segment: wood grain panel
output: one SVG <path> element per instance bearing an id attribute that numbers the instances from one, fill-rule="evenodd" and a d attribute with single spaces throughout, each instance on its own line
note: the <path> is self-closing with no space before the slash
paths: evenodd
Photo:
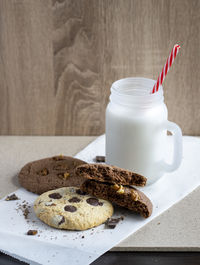
<path id="1" fill-rule="evenodd" d="M 0 102 L 0 130 L 1 134 L 35 135 L 40 134 L 42 135 L 55 133 L 55 107 L 54 94 L 53 53 L 51 37 L 52 30 L 51 11 L 51 2 L 47 0 L 40 1 L 38 0 L 21 1 L 9 0 L 0 0 L 0 89 L 1 93 Z"/>
<path id="2" fill-rule="evenodd" d="M 184 134 L 196 135 L 200 135 L 200 108 L 199 104 L 200 96 L 200 91 L 198 87 L 199 79 L 200 42 L 199 33 L 199 29 L 200 21 L 199 17 L 200 9 L 200 1 L 176 0 L 158 0 L 152 1 L 140 0 L 128 1 L 115 0 L 111 1 L 102 1 L 104 13 L 105 29 L 104 36 L 104 54 L 103 67 L 104 109 L 107 103 L 109 92 L 109 87 L 114 80 L 131 76 L 141 76 L 156 79 L 163 66 L 170 51 L 175 43 L 180 43 L 182 48 L 175 62 L 164 83 L 165 99 L 169 112 L 169 119 L 179 124 L 182 129 Z"/>
<path id="3" fill-rule="evenodd" d="M 56 134 L 69 134 L 78 135 L 97 134 L 101 131 L 102 127 L 100 120 L 101 93 L 102 85 L 100 68 L 101 62 L 101 37 L 100 30 L 99 1 L 77 1 L 72 0 L 68 1 L 53 1 L 54 29 L 53 39 L 54 55 L 55 84 L 56 102 Z"/>
<path id="4" fill-rule="evenodd" d="M 200 94 L 199 85 L 200 37 L 199 33 L 200 17 L 200 0 L 27 0 L 0 0 L 0 124 L 0 134 L 65 135 L 97 135 L 104 132 L 105 120 L 105 108 L 108 101 L 110 87 L 113 81 L 127 76 L 142 76 L 156 79 L 173 45 L 178 42 L 182 48 L 164 84 L 165 99 L 169 112 L 169 119 L 179 124 L 185 134 L 200 135 L 200 109 L 199 104 Z"/>

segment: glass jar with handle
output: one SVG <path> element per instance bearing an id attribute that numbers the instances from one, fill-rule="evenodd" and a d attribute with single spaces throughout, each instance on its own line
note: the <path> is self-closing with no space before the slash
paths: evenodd
<path id="1" fill-rule="evenodd" d="M 130 170 L 143 175 L 147 177 L 147 184 L 152 184 L 161 177 L 164 173 L 176 170 L 180 165 L 182 157 L 182 132 L 178 125 L 172 122 L 168 121 L 168 113 L 167 108 L 164 102 L 163 89 L 161 85 L 158 92 L 152 94 L 151 91 L 156 81 L 151 79 L 143 78 L 126 78 L 117 81 L 112 84 L 111 90 L 110 101 L 106 110 L 106 163 Z M 171 164 L 165 162 L 167 138 L 168 139 L 167 131 L 171 132 L 173 136 L 173 158 Z"/>

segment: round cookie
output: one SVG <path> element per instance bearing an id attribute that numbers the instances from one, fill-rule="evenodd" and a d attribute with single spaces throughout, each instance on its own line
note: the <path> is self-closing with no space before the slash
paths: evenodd
<path id="1" fill-rule="evenodd" d="M 18 176 L 19 181 L 20 185 L 29 191 L 34 193 L 41 194 L 47 191 L 63 187 L 71 186 L 75 186 L 79 187 L 85 179 L 77 174 L 76 175 L 75 168 L 80 165 L 86 164 L 86 162 L 72 157 L 64 156 L 60 155 L 60 156 L 51 157 L 31 162 L 25 165 L 21 170 Z"/>
<path id="2" fill-rule="evenodd" d="M 66 187 L 47 192 L 39 196 L 36 200 L 34 204 L 34 210 L 37 217 L 50 226 L 61 229 L 74 230 L 85 230 L 99 225 L 103 223 L 112 216 L 113 212 L 113 207 L 111 203 L 107 201 L 102 199 L 98 199 L 94 197 L 81 192 L 81 190 L 75 187 Z"/>

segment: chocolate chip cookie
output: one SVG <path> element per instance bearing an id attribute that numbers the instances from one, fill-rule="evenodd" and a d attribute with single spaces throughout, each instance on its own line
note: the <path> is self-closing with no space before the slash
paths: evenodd
<path id="1" fill-rule="evenodd" d="M 98 181 L 101 182 L 116 183 L 122 185 L 130 185 L 141 186 L 145 186 L 147 179 L 143 176 L 121 168 L 115 166 L 111 166 L 104 164 L 83 164 L 85 165 L 81 165 L 76 168 L 76 173 L 80 176 L 86 179 L 93 179 Z"/>
<path id="2" fill-rule="evenodd" d="M 65 187 L 55 190 L 49 191 L 39 196 L 36 200 L 34 204 L 34 210 L 38 218 L 50 226 L 61 229 L 74 230 L 85 230 L 99 225 L 103 223 L 112 216 L 113 212 L 113 207 L 111 203 L 105 200 L 97 198 L 93 196 L 87 195 L 82 191 L 75 187 Z"/>
<path id="3" fill-rule="evenodd" d="M 122 207 L 128 208 L 130 210 L 138 213 L 145 218 L 149 217 L 151 215 L 152 211 L 152 204 L 148 197 L 145 194 L 138 190 L 132 187 L 128 186 L 124 186 L 117 184 L 106 183 L 100 182 L 93 180 L 86 180 L 81 186 L 82 191 L 99 198 L 108 200 Z"/>
<path id="4" fill-rule="evenodd" d="M 47 191 L 58 188 L 63 187 L 71 186 L 75 186 L 79 187 L 82 182 L 85 181 L 83 177 L 76 174 L 75 169 L 78 165 L 86 164 L 86 162 L 72 157 L 64 156 L 60 155 L 60 156 L 51 157 L 31 162 L 25 165 L 21 170 L 18 176 L 19 181 L 20 185 L 29 191 L 34 193 L 41 194 Z"/>

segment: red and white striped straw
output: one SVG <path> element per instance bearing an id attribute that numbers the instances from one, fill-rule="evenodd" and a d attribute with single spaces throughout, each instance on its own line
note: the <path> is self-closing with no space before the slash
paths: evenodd
<path id="1" fill-rule="evenodd" d="M 162 71 L 159 76 L 156 83 L 155 84 L 151 92 L 152 94 L 158 91 L 159 90 L 159 86 L 162 85 L 163 82 L 168 72 L 174 61 L 174 60 L 180 49 L 180 47 L 177 43 L 173 48 L 166 62 L 166 63 L 163 68 Z"/>

